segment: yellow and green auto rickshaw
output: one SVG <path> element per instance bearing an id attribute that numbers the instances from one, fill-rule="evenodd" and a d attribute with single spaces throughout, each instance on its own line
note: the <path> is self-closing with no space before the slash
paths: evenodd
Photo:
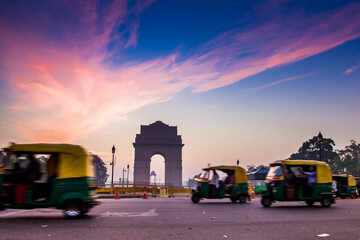
<path id="1" fill-rule="evenodd" d="M 358 197 L 360 194 L 360 177 L 355 177 L 354 176 L 357 190 Z"/>
<path id="2" fill-rule="evenodd" d="M 344 199 L 348 197 L 353 198 L 351 199 L 356 199 L 358 195 L 357 192 L 357 188 L 355 178 L 351 175 L 343 174 L 339 175 L 335 174 L 332 177 L 336 184 L 336 188 L 335 190 L 336 196 L 341 198 Z"/>
<path id="3" fill-rule="evenodd" d="M 355 179 L 357 190 L 358 195 L 360 195 L 360 177 L 354 177 Z"/>
<path id="4" fill-rule="evenodd" d="M 319 201 L 323 207 L 330 207 L 332 203 L 335 203 L 332 187 L 332 176 L 330 168 L 326 163 L 318 161 L 308 160 L 281 160 L 270 164 L 270 168 L 266 178 L 266 184 L 267 190 L 262 192 L 262 198 L 261 202 L 264 207 L 269 207 L 274 201 L 305 201 L 310 206 Z"/>
<path id="5" fill-rule="evenodd" d="M 236 166 L 228 166 L 223 165 L 219 166 L 216 166 L 205 168 L 198 178 L 194 178 L 197 182 L 197 189 L 193 191 L 191 199 L 194 203 L 198 203 L 202 198 L 211 199 L 218 199 L 229 198 L 233 202 L 239 201 L 240 203 L 244 203 L 248 200 L 250 201 L 251 199 L 248 192 L 248 186 L 246 172 L 242 167 Z M 224 179 L 220 180 L 220 175 L 224 175 Z"/>
<path id="6" fill-rule="evenodd" d="M 8 208 L 21 209 L 46 208 L 51 207 L 65 210 L 65 215 L 69 218 L 77 218 L 87 213 L 89 209 L 98 203 L 96 200 L 96 187 L 94 183 L 94 172 L 92 163 L 92 159 L 81 146 L 66 144 L 13 144 L 9 148 L 3 149 L 4 153 L 0 166 L 0 210 Z"/>

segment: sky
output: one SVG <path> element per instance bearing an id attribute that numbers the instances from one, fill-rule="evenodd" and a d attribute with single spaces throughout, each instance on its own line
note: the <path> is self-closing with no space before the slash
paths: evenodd
<path id="1" fill-rule="evenodd" d="M 142 125 L 148 125 L 156 121 L 177 127 L 183 141 L 183 180 L 191 178 L 208 165 L 235 164 L 238 159 L 241 166 L 267 164 L 273 161 L 287 158 L 298 150 L 304 142 L 321 132 L 324 137 L 335 140 L 335 149 L 341 149 L 350 144 L 350 140 L 360 141 L 360 2 L 341 0 L 290 1 L 286 0 L 254 1 L 174 0 L 87 1 L 5 0 L 0 2 L 0 147 L 7 147 L 9 142 L 24 143 L 42 142 L 79 144 L 103 159 L 111 174 L 111 147 L 116 146 L 115 180 L 122 178 L 123 170 L 129 163 L 132 180 L 134 160 L 134 148 L 132 144 Z M 160 182 L 164 181 L 164 158 L 156 154 L 151 160 L 151 169 L 155 171 Z"/>

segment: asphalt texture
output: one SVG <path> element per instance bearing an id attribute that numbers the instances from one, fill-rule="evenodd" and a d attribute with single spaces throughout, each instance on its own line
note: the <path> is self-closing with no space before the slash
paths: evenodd
<path id="1" fill-rule="evenodd" d="M 337 239 L 360 240 L 360 199 L 349 199 L 339 200 L 329 208 L 322 208 L 318 202 L 310 208 L 303 202 L 277 202 L 269 208 L 262 207 L 258 198 L 244 204 L 238 203 L 231 203 L 229 199 L 217 200 L 203 200 L 197 204 L 191 203 L 190 198 L 182 197 L 181 198 L 119 199 L 100 199 L 101 205 L 94 207 L 85 218 L 71 220 L 64 217 L 63 211 L 54 209 L 19 210 L 9 209 L 0 212 L 0 240 L 65 239 L 104 240 L 164 239 L 262 239 L 266 240 L 277 239 Z"/>

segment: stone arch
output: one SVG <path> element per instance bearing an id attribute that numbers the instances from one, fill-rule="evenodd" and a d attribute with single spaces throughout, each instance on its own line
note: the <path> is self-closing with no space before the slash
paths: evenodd
<path id="1" fill-rule="evenodd" d="M 159 171 L 155 172 L 156 176 L 157 177 L 155 177 L 158 181 L 160 177 L 161 179 L 161 183 L 165 182 L 165 156 L 161 153 L 156 153 L 150 157 L 150 170 L 154 170 L 154 165 L 159 164 L 162 166 L 157 165 L 157 169 Z M 151 174 L 153 171 L 151 171 L 150 176 L 150 183 L 153 183 L 152 179 Z M 156 162 L 153 162 L 154 161 Z"/>
<path id="2" fill-rule="evenodd" d="M 158 154 L 164 157 L 165 161 L 165 184 L 172 184 L 182 186 L 182 148 L 183 146 L 181 136 L 177 134 L 177 126 L 170 126 L 160 121 L 157 121 L 149 125 L 141 125 L 140 134 L 137 134 L 133 145 L 135 149 L 134 170 L 134 182 L 149 183 L 150 175 L 150 161 L 152 156 Z"/>

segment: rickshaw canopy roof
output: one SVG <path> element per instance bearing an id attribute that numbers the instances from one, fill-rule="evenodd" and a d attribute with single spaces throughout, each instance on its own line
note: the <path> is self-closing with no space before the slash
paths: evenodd
<path id="1" fill-rule="evenodd" d="M 9 147 L 9 150 L 13 152 L 25 153 L 42 154 L 56 154 L 57 159 L 51 158 L 48 161 L 48 172 L 49 170 L 49 166 L 51 171 L 56 171 L 56 178 L 60 178 L 89 177 L 94 177 L 93 166 L 91 160 L 92 158 L 89 156 L 84 148 L 78 145 L 64 144 L 52 144 L 38 143 L 36 144 L 14 144 Z"/>
<path id="2" fill-rule="evenodd" d="M 243 183 L 247 183 L 247 181 L 246 170 L 243 168 L 239 166 L 225 165 L 221 165 L 217 166 L 213 166 L 202 169 L 205 171 L 210 170 L 220 170 L 224 172 L 228 172 L 226 170 L 234 171 L 235 175 L 235 184 Z"/>
<path id="3" fill-rule="evenodd" d="M 333 177 L 340 177 L 347 178 L 348 180 L 348 186 L 356 186 L 355 176 L 354 178 L 352 175 L 344 174 L 333 174 Z"/>
<path id="4" fill-rule="evenodd" d="M 75 155 L 87 155 L 86 151 L 80 146 L 79 145 L 63 144 L 52 144 L 39 143 L 35 144 L 14 144 L 9 147 L 9 149 L 13 152 L 23 152 L 44 153 L 50 153 L 48 154 L 55 153 L 63 153 Z"/>
<path id="5" fill-rule="evenodd" d="M 247 171 L 243 168 L 239 166 L 235 166 L 229 165 L 231 166 L 224 165 L 220 165 L 218 166 L 213 166 L 202 169 L 205 170 L 218 170 L 216 169 L 223 170 L 227 170 L 242 171 L 246 172 Z"/>
<path id="6" fill-rule="evenodd" d="M 327 183 L 332 182 L 332 177 L 331 170 L 328 164 L 324 162 L 313 160 L 280 160 L 270 164 L 276 164 L 300 166 L 302 165 L 309 166 L 316 166 L 316 168 L 317 174 L 316 172 L 317 179 L 317 183 Z"/>

